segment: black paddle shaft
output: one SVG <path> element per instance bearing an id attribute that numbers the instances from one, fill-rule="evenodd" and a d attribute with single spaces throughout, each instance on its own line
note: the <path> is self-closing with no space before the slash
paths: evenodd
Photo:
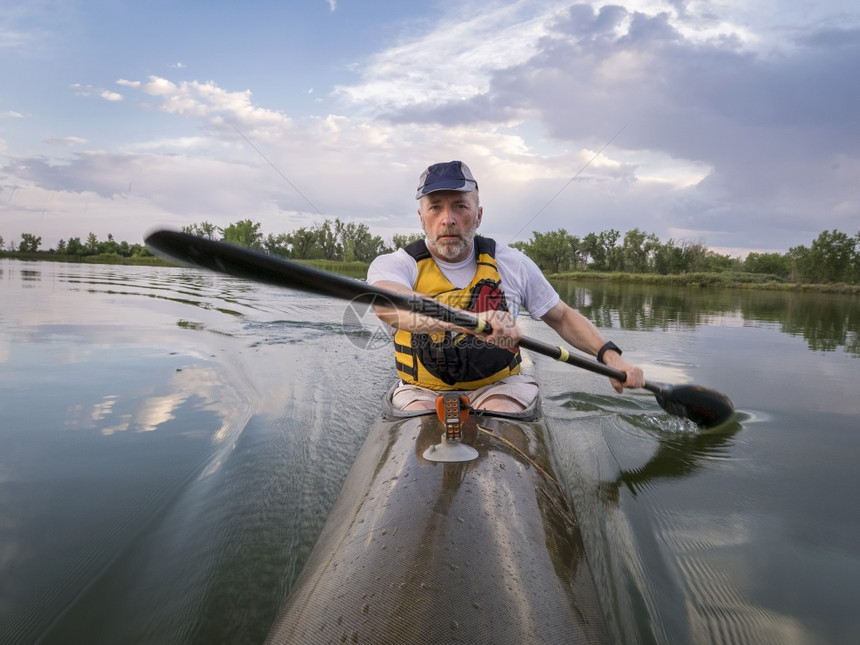
<path id="1" fill-rule="evenodd" d="M 144 241 L 156 251 L 181 263 L 267 284 L 365 303 L 379 307 L 389 307 L 409 311 L 454 324 L 477 333 L 489 333 L 493 330 L 486 321 L 432 299 L 414 294 L 402 294 L 378 288 L 361 281 L 331 273 L 247 248 L 175 231 L 160 230 L 149 235 Z M 687 418 L 704 427 L 711 427 L 727 421 L 735 412 L 731 401 L 723 394 L 695 385 L 676 386 L 646 382 L 643 387 L 655 394 L 658 403 L 670 414 Z M 524 336 L 519 343 L 520 347 L 622 382 L 626 380 L 625 372 L 569 352 L 562 346 L 555 346 Z"/>

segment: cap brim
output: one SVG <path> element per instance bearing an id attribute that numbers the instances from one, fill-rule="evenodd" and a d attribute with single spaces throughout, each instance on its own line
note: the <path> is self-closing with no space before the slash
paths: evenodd
<path id="1" fill-rule="evenodd" d="M 428 186 L 424 186 L 416 193 L 416 200 L 431 193 L 446 190 L 464 192 L 471 192 L 477 189 L 477 185 L 476 181 L 455 179 L 436 182 Z"/>

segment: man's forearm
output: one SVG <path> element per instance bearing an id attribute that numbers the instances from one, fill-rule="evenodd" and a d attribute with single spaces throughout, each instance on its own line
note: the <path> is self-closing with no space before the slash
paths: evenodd
<path id="1" fill-rule="evenodd" d="M 564 303 L 560 302 L 544 316 L 543 320 L 558 333 L 561 338 L 574 347 L 595 357 L 601 347 L 606 343 L 606 339 L 592 322 Z"/>

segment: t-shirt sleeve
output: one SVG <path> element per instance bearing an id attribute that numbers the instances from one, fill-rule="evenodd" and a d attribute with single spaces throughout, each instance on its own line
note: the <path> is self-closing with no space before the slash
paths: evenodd
<path id="1" fill-rule="evenodd" d="M 560 299 L 558 294 L 535 263 L 526 255 L 517 249 L 504 246 L 499 252 L 500 272 L 503 267 L 512 269 L 512 274 L 509 278 L 513 288 L 517 293 L 521 307 L 527 310 L 532 318 L 539 319 L 551 309 Z M 503 277 L 503 285 L 506 283 Z"/>
<path id="2" fill-rule="evenodd" d="M 414 259 L 401 248 L 393 253 L 381 255 L 374 259 L 368 269 L 367 278 L 367 283 L 372 284 L 382 281 L 393 281 L 412 289 L 417 279 L 417 265 Z"/>

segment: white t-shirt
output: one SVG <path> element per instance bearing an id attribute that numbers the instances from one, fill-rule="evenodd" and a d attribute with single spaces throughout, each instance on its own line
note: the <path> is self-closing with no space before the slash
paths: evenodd
<path id="1" fill-rule="evenodd" d="M 534 262 L 519 250 L 497 243 L 496 250 L 496 258 L 502 286 L 511 313 L 515 319 L 521 309 L 528 311 L 532 318 L 538 319 L 549 311 L 559 301 L 559 296 Z M 399 249 L 393 253 L 379 256 L 370 264 L 366 281 L 371 284 L 381 281 L 393 281 L 412 289 L 418 277 L 417 262 L 403 249 Z M 473 252 L 468 259 L 458 263 L 450 263 L 435 259 L 438 266 L 447 279 L 457 288 L 464 288 L 473 280 L 478 266 Z"/>

